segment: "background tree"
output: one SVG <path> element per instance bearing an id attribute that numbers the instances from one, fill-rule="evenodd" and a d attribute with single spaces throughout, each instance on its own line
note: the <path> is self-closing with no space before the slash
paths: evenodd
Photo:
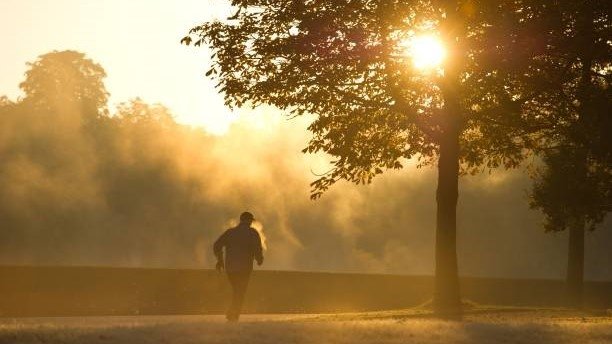
<path id="1" fill-rule="evenodd" d="M 39 56 L 35 61 L 27 63 L 28 68 L 25 74 L 25 80 L 19 84 L 24 96 L 7 109 L 13 114 L 6 117 L 6 127 L 18 124 L 14 121 L 20 121 L 23 129 L 18 130 L 22 139 L 12 141 L 8 139 L 9 147 L 4 151 L 8 154 L 22 154 L 29 156 L 50 170 L 61 170 L 56 167 L 63 164 L 67 170 L 80 171 L 93 168 L 89 159 L 76 159 L 75 156 L 86 156 L 91 154 L 92 146 L 81 144 L 85 138 L 93 139 L 92 135 L 97 129 L 96 123 L 103 117 L 108 117 L 106 106 L 108 95 L 103 80 L 107 76 L 103 68 L 80 52 L 68 50 L 64 51 L 53 51 Z"/>
<path id="2" fill-rule="evenodd" d="M 603 168 L 592 161 L 585 161 L 581 149 L 569 146 L 548 151 L 543 157 L 545 167 L 535 175 L 533 188 L 531 194 L 531 207 L 540 209 L 545 215 L 545 230 L 549 232 L 569 230 L 568 256 L 566 277 L 568 297 L 567 301 L 570 306 L 581 307 L 583 296 L 584 262 L 584 242 L 585 230 L 594 230 L 603 220 L 606 214 L 612 210 L 612 174 L 609 167 Z"/>
<path id="3" fill-rule="evenodd" d="M 481 166 L 516 166 L 532 143 L 525 127 L 537 128 L 542 119 L 520 112 L 524 94 L 512 82 L 516 75 L 533 75 L 527 72 L 515 73 L 520 66 L 514 58 L 522 54 L 508 48 L 520 46 L 522 42 L 508 30 L 527 18 L 520 2 L 478 4 L 472 1 L 319 1 L 315 2 L 285 1 L 235 1 L 231 2 L 236 13 L 223 22 L 210 22 L 194 28 L 182 41 L 188 44 L 209 44 L 212 48 L 213 65 L 206 74 L 219 79 L 218 89 L 223 92 L 228 106 L 270 104 L 295 116 L 309 113 L 317 116 L 309 128 L 313 136 L 304 152 L 325 152 L 333 157 L 331 170 L 313 183 L 312 198 L 317 198 L 339 179 L 364 185 L 387 169 L 399 169 L 407 159 L 419 159 L 422 165 L 437 162 L 438 170 L 434 307 L 438 311 L 457 311 L 460 307 L 456 244 L 456 211 L 460 165 L 475 172 Z M 407 40 L 421 33 L 439 35 L 446 46 L 447 56 L 443 68 L 426 73 L 413 68 L 402 47 Z M 508 32 L 508 37 L 492 42 L 496 32 Z"/>
<path id="4" fill-rule="evenodd" d="M 37 60 L 28 64 L 29 68 L 25 74 L 26 79 L 19 85 L 25 95 L 24 101 L 28 102 L 47 111 L 51 110 L 62 113 L 76 113 L 84 115 L 84 120 L 92 120 L 103 114 L 108 114 L 106 109 L 108 97 L 103 81 L 106 76 L 104 69 L 80 52 L 69 50 L 64 51 L 55 51 L 41 55 Z"/>
<path id="5" fill-rule="evenodd" d="M 545 230 L 550 231 L 569 230 L 567 277 L 568 301 L 571 306 L 581 306 L 584 272 L 584 239 L 585 229 L 593 230 L 603 219 L 606 213 L 612 210 L 612 141 L 607 137 L 612 130 L 610 77 L 612 70 L 612 45 L 609 40 L 612 30 L 610 16 L 612 5 L 606 1 L 567 1 L 553 7 L 547 6 L 534 7 L 534 17 L 547 18 L 544 31 L 548 33 L 545 60 L 539 61 L 540 77 L 555 86 L 547 89 L 545 93 L 548 101 L 539 104 L 540 111 L 554 112 L 559 119 L 553 136 L 547 138 L 543 148 L 544 170 L 536 174 L 532 194 L 532 207 L 541 209 L 546 216 Z"/>

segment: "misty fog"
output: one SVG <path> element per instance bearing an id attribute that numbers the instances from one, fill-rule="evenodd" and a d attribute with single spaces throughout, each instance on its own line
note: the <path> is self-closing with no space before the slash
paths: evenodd
<path id="1" fill-rule="evenodd" d="M 436 170 L 430 166 L 418 170 L 410 161 L 402 171 L 388 171 L 367 187 L 338 183 L 318 201 L 309 200 L 309 183 L 326 170 L 325 157 L 301 154 L 308 140 L 307 118 L 288 120 L 271 107 L 244 112 L 225 135 L 215 136 L 200 129 L 174 123 L 170 109 L 133 99 L 107 112 L 105 103 L 92 105 L 85 99 L 66 99 L 73 94 L 65 91 L 78 84 L 60 88 L 64 96 L 37 93 L 37 97 L 52 97 L 55 101 L 42 106 L 31 93 L 15 100 L 0 98 L 0 225 L 0 264 L 128 266 L 133 267 L 213 268 L 212 242 L 246 210 L 253 212 L 267 239 L 265 269 L 413 274 L 433 274 Z M 524 169 L 511 171 L 498 170 L 461 178 L 458 214 L 458 253 L 460 273 L 466 276 L 563 278 L 566 269 L 567 233 L 544 233 L 541 214 L 528 208 L 529 177 Z M 586 234 L 586 279 L 612 279 L 612 223 L 609 218 L 595 231 Z"/>

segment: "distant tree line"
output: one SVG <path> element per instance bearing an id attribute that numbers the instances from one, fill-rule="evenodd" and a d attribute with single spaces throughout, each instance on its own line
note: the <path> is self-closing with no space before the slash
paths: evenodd
<path id="1" fill-rule="evenodd" d="M 195 252 L 182 253 L 178 248 L 192 247 L 194 239 L 207 232 L 203 225 L 211 222 L 210 203 L 203 194 L 206 177 L 201 167 L 207 163 L 207 153 L 203 148 L 211 145 L 211 137 L 202 131 L 177 124 L 168 109 L 160 105 L 149 105 L 138 98 L 121 104 L 112 112 L 107 107 L 108 95 L 103 80 L 106 75 L 103 68 L 79 51 L 55 51 L 42 55 L 30 64 L 20 87 L 24 95 L 15 101 L 0 97 L 0 162 L 0 212 L 3 252 L 19 259 L 19 252 L 33 256 L 47 257 L 46 264 L 70 261 L 105 261 L 100 257 L 111 257 L 118 252 L 133 252 L 133 259 L 124 256 L 118 264 L 141 265 L 143 261 L 152 264 L 172 261 L 188 265 L 193 263 Z M 87 244 L 76 248 L 72 243 L 75 237 L 82 238 L 76 242 Z M 217 214 L 215 220 L 224 222 L 226 214 Z M 186 171 L 182 164 L 192 164 L 192 171 Z M 153 252 L 150 257 L 138 256 L 144 252 Z"/>

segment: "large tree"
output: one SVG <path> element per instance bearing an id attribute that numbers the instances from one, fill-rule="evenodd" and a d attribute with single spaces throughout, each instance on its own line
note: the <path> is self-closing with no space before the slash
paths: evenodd
<path id="1" fill-rule="evenodd" d="M 331 170 L 313 183 L 312 198 L 317 198 L 335 182 L 342 179 L 357 183 L 368 183 L 384 170 L 401 168 L 407 159 L 419 159 L 422 164 L 437 163 L 438 170 L 434 309 L 440 312 L 461 310 L 456 249 L 456 212 L 460 166 L 476 171 L 480 166 L 516 166 L 532 143 L 525 133 L 540 127 L 548 118 L 532 117 L 520 110 L 525 96 L 536 97 L 520 88 L 530 79 L 531 72 L 520 73 L 520 81 L 515 71 L 523 66 L 520 61 L 529 61 L 529 52 L 513 48 L 532 48 L 518 34 L 533 30 L 525 22 L 524 10 L 519 2 L 477 4 L 473 1 L 293 1 L 233 0 L 234 14 L 226 20 L 205 23 L 192 29 L 182 42 L 209 45 L 212 51 L 213 64 L 207 74 L 216 78 L 229 106 L 271 104 L 294 115 L 313 114 L 317 116 L 309 128 L 313 136 L 304 152 L 326 152 L 334 158 Z M 443 67 L 426 73 L 413 67 L 403 49 L 404 42 L 420 34 L 437 35 L 445 43 L 447 54 Z"/>
<path id="2" fill-rule="evenodd" d="M 584 241 L 585 229 L 594 229 L 612 208 L 612 142 L 608 137 L 612 129 L 612 90 L 610 86 L 612 71 L 611 17 L 612 5 L 609 1 L 566 1 L 551 7 L 540 6 L 538 11 L 534 11 L 536 17 L 549 18 L 544 29 L 549 33 L 546 48 L 546 59 L 539 62 L 541 78 L 556 85 L 546 90 L 548 102 L 540 104 L 542 111 L 555 112 L 559 120 L 553 136 L 548 138 L 543 146 L 543 159 L 545 166 L 536 176 L 532 193 L 532 207 L 541 209 L 546 216 L 545 230 L 550 231 L 569 230 L 567 277 L 568 303 L 573 306 L 581 306 L 584 272 Z"/>

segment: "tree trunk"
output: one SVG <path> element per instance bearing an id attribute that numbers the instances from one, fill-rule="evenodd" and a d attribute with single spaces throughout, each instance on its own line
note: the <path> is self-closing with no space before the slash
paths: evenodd
<path id="1" fill-rule="evenodd" d="M 458 67 L 463 65 L 462 50 L 459 45 L 461 33 L 461 22 L 458 13 L 458 1 L 448 0 L 442 4 L 447 18 L 440 23 L 440 33 L 447 46 L 447 56 L 444 66 L 444 75 L 441 80 L 440 87 L 444 102 L 444 109 L 441 114 L 441 122 L 442 132 L 439 138 L 438 183 L 436 197 L 437 204 L 436 223 L 435 268 L 435 276 L 433 302 L 434 311 L 438 314 L 457 314 L 461 312 L 461 308 L 456 245 L 456 212 L 458 197 L 459 160 L 459 138 L 462 126 L 461 119 L 462 113 L 458 93 L 460 88 Z"/>
<path id="2" fill-rule="evenodd" d="M 581 308 L 583 303 L 583 287 L 584 265 L 584 245 L 585 225 L 584 220 L 581 219 L 574 222 L 569 230 L 568 260 L 566 284 L 567 288 L 567 298 L 568 306 L 572 307 Z"/>
<path id="3" fill-rule="evenodd" d="M 437 202 L 435 261 L 435 280 L 433 304 L 435 312 L 439 314 L 452 313 L 457 313 L 461 311 L 456 248 L 456 209 L 458 197 L 458 182 L 459 154 L 458 132 L 445 133 L 445 137 L 441 139 L 438 167 L 439 175 L 438 174 Z"/>
<path id="4" fill-rule="evenodd" d="M 578 87 L 578 98 L 579 102 L 578 113 L 578 131 L 574 140 L 580 143 L 587 143 L 588 128 L 587 119 L 590 99 L 589 92 L 591 82 L 591 71 L 593 63 L 593 45 L 595 41 L 593 23 L 594 19 L 592 3 L 585 2 L 579 12 L 578 33 L 581 38 L 581 45 L 579 55 L 582 64 L 580 80 Z M 581 308 L 583 304 L 584 255 L 585 216 L 578 216 L 571 224 L 569 230 L 568 257 L 566 284 L 568 305 L 572 307 Z M 588 156 L 586 148 L 579 146 L 574 152 L 579 165 L 575 167 L 579 176 L 575 182 L 584 183 L 588 178 Z"/>

